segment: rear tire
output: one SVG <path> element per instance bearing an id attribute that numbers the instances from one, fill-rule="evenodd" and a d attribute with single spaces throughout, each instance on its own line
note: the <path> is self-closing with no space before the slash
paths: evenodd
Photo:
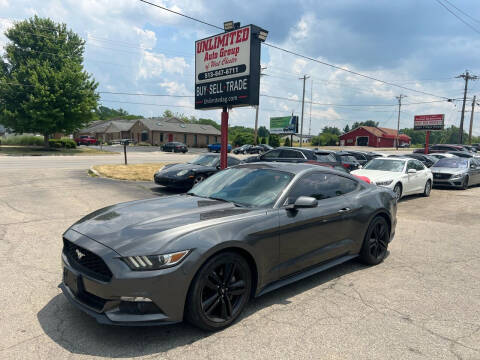
<path id="1" fill-rule="evenodd" d="M 390 229 L 386 219 L 382 216 L 377 216 L 371 222 L 367 230 L 360 253 L 360 260 L 367 265 L 376 265 L 382 262 L 386 256 L 390 234 Z"/>
<path id="2" fill-rule="evenodd" d="M 210 331 L 217 331 L 225 328 L 232 324 L 238 317 L 246 306 L 250 297 L 252 286 L 252 275 L 251 270 L 246 260 L 239 254 L 232 252 L 224 252 L 216 255 L 206 262 L 197 273 L 191 285 L 187 298 L 185 316 L 188 322 L 202 329 Z"/>
<path id="3" fill-rule="evenodd" d="M 425 197 L 429 197 L 431 192 L 432 186 L 431 182 L 432 181 L 428 180 L 427 181 L 424 188 L 423 196 Z"/>

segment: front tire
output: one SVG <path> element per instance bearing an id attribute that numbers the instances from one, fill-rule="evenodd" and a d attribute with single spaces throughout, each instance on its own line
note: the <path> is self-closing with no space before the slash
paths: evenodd
<path id="1" fill-rule="evenodd" d="M 210 331 L 217 331 L 225 328 L 232 324 L 238 317 L 245 307 L 250 297 L 252 286 L 251 271 L 247 261 L 237 253 L 228 252 L 218 254 L 206 262 L 195 276 L 188 294 L 186 305 L 186 318 L 188 322 L 202 329 Z"/>
<path id="2" fill-rule="evenodd" d="M 402 195 L 402 185 L 399 183 L 397 183 L 394 188 L 393 191 L 395 194 L 397 201 L 399 201 Z"/>
<path id="3" fill-rule="evenodd" d="M 194 182 L 194 186 L 195 185 L 199 183 L 202 182 L 207 178 L 203 175 L 197 175 L 194 179 L 193 184 Z"/>
<path id="4" fill-rule="evenodd" d="M 390 231 L 387 221 L 383 216 L 378 216 L 373 219 L 368 228 L 364 240 L 360 254 L 360 260 L 364 263 L 370 265 L 376 265 L 383 261 L 386 256 L 389 241 Z"/>
<path id="5" fill-rule="evenodd" d="M 464 178 L 461 188 L 463 190 L 467 190 L 469 185 L 469 177 L 468 175 Z"/>
<path id="6" fill-rule="evenodd" d="M 431 192 L 432 186 L 431 182 L 432 181 L 428 180 L 427 181 L 424 188 L 423 196 L 425 197 L 429 197 Z"/>

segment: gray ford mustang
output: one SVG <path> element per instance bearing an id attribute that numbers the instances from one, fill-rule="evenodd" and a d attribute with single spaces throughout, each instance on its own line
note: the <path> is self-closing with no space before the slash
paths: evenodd
<path id="1" fill-rule="evenodd" d="M 63 236 L 64 247 L 62 252 L 63 280 L 60 286 L 68 300 L 101 323 L 125 325 L 151 325 L 175 323 L 185 319 L 202 329 L 217 330 L 230 325 L 240 314 L 250 298 L 258 296 L 356 257 L 371 265 L 380 263 L 386 256 L 388 243 L 393 239 L 396 223 L 396 201 L 393 192 L 387 189 L 370 185 L 348 174 L 315 165 L 276 163 L 254 163 L 240 165 L 219 172 L 197 185 L 187 194 L 123 203 L 99 210 L 83 218 L 68 229 Z"/>

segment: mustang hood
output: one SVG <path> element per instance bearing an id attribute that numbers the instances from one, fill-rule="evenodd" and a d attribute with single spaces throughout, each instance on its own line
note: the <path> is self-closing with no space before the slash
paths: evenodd
<path id="1" fill-rule="evenodd" d="M 208 226 L 212 225 L 212 221 L 227 217 L 249 213 L 253 209 L 245 208 L 239 208 L 230 203 L 186 195 L 178 195 L 168 197 L 128 202 L 104 208 L 94 212 L 86 216 L 73 225 L 70 229 L 82 234 L 100 243 L 109 247 L 122 255 L 138 245 L 153 240 L 160 247 L 173 237 L 177 237 L 197 229 L 202 225 Z"/>

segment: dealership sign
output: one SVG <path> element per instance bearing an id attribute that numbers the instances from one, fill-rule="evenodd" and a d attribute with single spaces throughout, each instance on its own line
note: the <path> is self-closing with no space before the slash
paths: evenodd
<path id="1" fill-rule="evenodd" d="M 253 25 L 249 25 L 231 31 L 222 33 L 208 38 L 196 41 L 195 46 L 195 109 L 212 109 L 219 108 L 258 105 L 259 101 L 260 57 L 260 41 L 257 35 L 260 28 Z"/>
<path id="2" fill-rule="evenodd" d="M 276 117 L 270 118 L 270 133 L 272 134 L 285 135 L 294 134 L 298 133 L 298 116 L 292 116 L 280 117 Z"/>
<path id="3" fill-rule="evenodd" d="M 436 114 L 434 115 L 418 115 L 414 116 L 414 130 L 444 130 L 444 114 Z"/>

